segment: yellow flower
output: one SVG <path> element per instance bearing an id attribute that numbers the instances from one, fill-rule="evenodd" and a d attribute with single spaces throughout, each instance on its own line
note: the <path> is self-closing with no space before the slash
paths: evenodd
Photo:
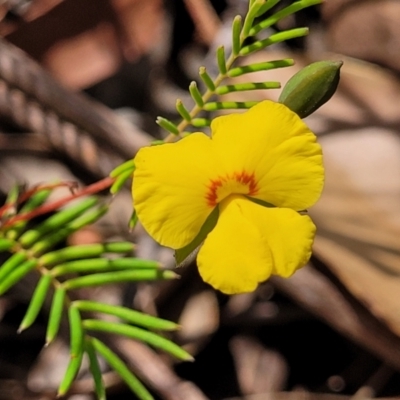
<path id="1" fill-rule="evenodd" d="M 242 114 L 234 114 L 216 118 L 211 124 L 212 138 L 202 133 L 194 133 L 176 143 L 144 148 L 139 151 L 135 159 L 136 169 L 134 173 L 133 190 L 134 205 L 139 219 L 146 230 L 160 244 L 176 249 L 185 247 L 196 237 L 207 218 L 215 208 L 219 206 L 219 216 L 215 227 L 207 236 L 197 256 L 197 262 L 200 274 L 205 281 L 225 293 L 232 294 L 252 291 L 272 274 L 288 277 L 309 260 L 316 228 L 310 218 L 299 213 L 313 205 L 319 197 L 323 186 L 324 174 L 321 149 L 315 136 L 296 114 L 283 105 L 269 101 L 264 101 Z"/>

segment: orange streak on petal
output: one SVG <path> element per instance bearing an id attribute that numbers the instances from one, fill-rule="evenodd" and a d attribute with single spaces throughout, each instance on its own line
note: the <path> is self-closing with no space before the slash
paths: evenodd
<path id="1" fill-rule="evenodd" d="M 225 177 L 219 177 L 216 179 L 211 180 L 207 188 L 207 192 L 206 196 L 207 204 L 211 207 L 215 207 L 221 199 L 218 198 L 219 190 L 227 182 L 231 181 L 235 181 L 244 186 L 247 186 L 248 192 L 246 193 L 241 192 L 236 194 L 240 194 L 255 195 L 258 191 L 258 187 L 253 173 L 247 173 L 245 170 L 240 172 L 234 172 L 231 176 Z M 234 194 L 234 192 L 230 194 Z"/>
<path id="2" fill-rule="evenodd" d="M 208 192 L 206 196 L 207 202 L 210 207 L 214 207 L 217 205 L 218 193 L 217 195 L 218 188 L 220 188 L 223 184 L 223 182 L 221 178 L 220 179 L 212 180 L 211 179 L 210 184 L 208 187 Z"/>
<path id="3" fill-rule="evenodd" d="M 243 172 L 233 174 L 236 181 L 241 183 L 247 185 L 249 190 L 248 195 L 253 195 L 257 193 L 258 189 L 254 174 L 252 172 L 251 174 L 244 171 L 241 171 Z"/>

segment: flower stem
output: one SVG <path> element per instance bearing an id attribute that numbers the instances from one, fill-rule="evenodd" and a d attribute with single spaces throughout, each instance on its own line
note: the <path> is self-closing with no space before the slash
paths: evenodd
<path id="1" fill-rule="evenodd" d="M 63 206 L 74 199 L 93 194 L 97 193 L 110 187 L 114 183 L 115 179 L 111 177 L 107 177 L 99 181 L 82 189 L 63 198 L 48 204 L 46 204 L 33 210 L 29 212 L 17 215 L 7 220 L 3 225 L 3 227 L 8 227 L 14 224 L 19 221 L 24 221 L 29 220 L 35 217 L 54 211 L 59 208 Z"/>

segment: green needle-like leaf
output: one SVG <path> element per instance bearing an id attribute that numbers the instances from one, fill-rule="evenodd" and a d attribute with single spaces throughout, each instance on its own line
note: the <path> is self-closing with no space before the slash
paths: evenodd
<path id="1" fill-rule="evenodd" d="M 63 313 L 64 308 L 64 304 L 66 293 L 65 289 L 61 287 L 57 287 L 55 290 L 52 301 L 48 323 L 47 327 L 46 338 L 46 346 L 50 344 L 54 339 L 56 337 L 59 330 L 61 320 Z"/>
<path id="2" fill-rule="evenodd" d="M 163 140 L 153 140 L 150 144 L 150 146 L 157 146 L 165 144 L 165 141 Z"/>
<path id="3" fill-rule="evenodd" d="M 112 270 L 113 271 L 129 269 L 127 270 L 142 269 L 160 269 L 160 265 L 157 261 L 128 257 L 126 258 L 117 258 L 113 259 L 101 258 L 97 258 L 73 261 L 57 266 L 51 271 L 51 275 L 54 277 L 69 273 L 88 273 L 106 271 Z"/>
<path id="4" fill-rule="evenodd" d="M 44 190 L 40 190 L 31 196 L 25 203 L 21 208 L 20 213 L 30 212 L 31 211 L 35 209 L 46 201 L 52 192 L 52 190 L 50 189 L 42 189 Z"/>
<path id="5" fill-rule="evenodd" d="M 13 271 L 24 262 L 27 260 L 27 254 L 22 251 L 14 254 L 6 260 L 0 268 L 0 282 L 2 282 L 9 273 Z"/>
<path id="6" fill-rule="evenodd" d="M 122 173 L 127 171 L 128 170 L 132 172 L 132 174 L 135 168 L 135 166 L 134 159 L 130 159 L 132 160 L 129 160 L 120 165 L 113 170 L 111 172 L 109 176 L 113 178 L 117 177 L 118 176 Z"/>
<path id="7" fill-rule="evenodd" d="M 63 287 L 67 290 L 75 289 L 85 287 L 97 286 L 115 283 L 125 282 L 134 281 L 132 282 L 146 281 L 161 280 L 174 279 L 179 276 L 172 271 L 164 270 L 153 270 L 145 270 L 123 271 L 112 272 L 95 274 L 71 279 L 63 283 Z"/>
<path id="8" fill-rule="evenodd" d="M 68 310 L 68 316 L 70 328 L 70 350 L 71 358 L 78 357 L 83 351 L 84 336 L 83 325 L 79 309 L 71 305 Z"/>
<path id="9" fill-rule="evenodd" d="M 188 122 L 192 121 L 191 120 L 191 117 L 189 112 L 185 107 L 180 99 L 177 99 L 176 104 L 176 108 L 181 117 Z"/>
<path id="10" fill-rule="evenodd" d="M 256 16 L 258 17 L 265 13 L 272 8 L 282 0 L 268 0 L 263 6 L 262 5 L 258 11 Z"/>
<path id="11" fill-rule="evenodd" d="M 13 245 L 14 245 L 14 241 L 10 239 L 4 238 L 0 238 L 0 252 L 4 252 L 10 250 Z"/>
<path id="12" fill-rule="evenodd" d="M 98 362 L 95 350 L 92 343 L 91 338 L 86 337 L 85 342 L 85 350 L 88 356 L 89 360 L 89 367 L 93 377 L 96 396 L 97 396 L 97 400 L 106 400 L 106 394 L 105 387 L 103 382 L 101 370 Z"/>
<path id="13" fill-rule="evenodd" d="M 283 59 L 281 60 L 277 60 L 258 63 L 252 64 L 250 65 L 237 67 L 230 70 L 227 75 L 230 77 L 235 77 L 254 72 L 263 71 L 292 66 L 294 65 L 294 59 Z"/>
<path id="14" fill-rule="evenodd" d="M 29 306 L 23 319 L 19 327 L 18 331 L 19 333 L 26 329 L 33 324 L 37 317 L 41 309 L 44 302 L 52 280 L 52 277 L 48 274 L 44 274 L 39 281 L 32 296 Z"/>
<path id="15" fill-rule="evenodd" d="M 108 253 L 119 253 L 123 254 L 130 253 L 134 250 L 135 246 L 129 242 L 111 242 L 109 243 L 104 243 L 72 246 L 48 253 L 45 254 L 39 258 L 39 263 L 42 265 L 47 266 L 60 263 L 71 260 L 78 259 L 99 257 L 103 254 Z"/>
<path id="16" fill-rule="evenodd" d="M 0 281 L 0 295 L 4 294 L 8 290 L 17 283 L 28 273 L 34 269 L 37 265 L 37 260 L 33 259 L 35 260 L 30 260 L 26 261 L 20 265 L 7 275 L 4 279 Z"/>
<path id="17" fill-rule="evenodd" d="M 244 83 L 222 86 L 221 86 L 216 89 L 216 93 L 220 95 L 224 95 L 233 92 L 244 91 L 255 90 L 276 89 L 281 87 L 280 83 L 278 82 L 258 82 L 250 83 L 252 82 L 248 83 Z"/>
<path id="18" fill-rule="evenodd" d="M 77 357 L 73 357 L 71 358 L 64 376 L 62 381 L 59 387 L 57 395 L 59 397 L 64 396 L 70 388 L 75 378 L 79 371 L 82 361 L 83 356 L 83 352 L 77 355 Z"/>
<path id="19" fill-rule="evenodd" d="M 16 211 L 16 208 L 20 191 L 20 187 L 18 185 L 14 185 L 10 190 L 8 193 L 5 203 L 5 205 L 8 205 L 9 207 L 2 215 L 2 217 L 6 217 L 8 216 L 15 215 Z"/>
<path id="20" fill-rule="evenodd" d="M 136 395 L 140 400 L 154 400 L 153 396 L 151 395 L 139 380 L 135 377 L 122 360 L 103 343 L 97 339 L 91 338 L 93 346 L 97 352 L 99 354 L 103 357 L 110 366 L 112 368 L 116 371 L 125 382 L 128 386 Z"/>
<path id="21" fill-rule="evenodd" d="M 180 327 L 173 322 L 159 318 L 121 306 L 115 306 L 87 300 L 78 300 L 73 303 L 75 307 L 82 311 L 109 314 L 120 318 L 130 323 L 151 329 L 158 330 L 176 330 Z"/>
<path id="22" fill-rule="evenodd" d="M 320 4 L 323 0 L 301 0 L 295 2 L 274 14 L 256 25 L 250 30 L 249 35 L 253 36 L 265 29 L 270 27 L 275 24 L 282 19 L 299 11 L 310 6 Z"/>
<path id="23" fill-rule="evenodd" d="M 36 242 L 44 235 L 50 232 L 57 230 L 61 228 L 66 224 L 78 217 L 94 206 L 98 203 L 98 199 L 94 197 L 89 197 L 73 207 L 69 207 L 61 211 L 50 217 L 36 227 L 26 232 L 21 236 L 19 240 L 23 247 L 29 248 Z"/>
<path id="24" fill-rule="evenodd" d="M 192 126 L 199 128 L 200 128 L 212 125 L 211 124 L 211 120 L 206 118 L 194 118 L 192 121 Z"/>
<path id="25" fill-rule="evenodd" d="M 223 109 L 248 109 L 252 107 L 257 104 L 258 104 L 258 101 L 236 102 L 228 101 L 230 102 L 210 102 L 204 105 L 204 110 L 209 111 L 215 111 Z"/>
<path id="26" fill-rule="evenodd" d="M 306 36 L 310 30 L 307 28 L 296 28 L 289 30 L 273 34 L 269 38 L 259 41 L 257 41 L 245 47 L 240 50 L 240 55 L 243 56 L 253 53 L 273 44 L 279 43 L 285 41 L 296 38 Z"/>
<path id="27" fill-rule="evenodd" d="M 7 195 L 7 197 L 5 203 L 6 204 L 13 204 L 17 202 L 19 195 L 20 191 L 20 187 L 17 185 L 13 185 Z"/>
<path id="28" fill-rule="evenodd" d="M 241 37 L 242 21 L 242 17 L 238 15 L 234 18 L 232 25 L 232 52 L 234 56 L 240 55 L 239 54 L 241 47 Z"/>
<path id="29" fill-rule="evenodd" d="M 242 40 L 243 40 L 249 36 L 249 33 L 253 25 L 254 20 L 258 14 L 262 6 L 264 6 L 267 0 L 257 0 L 253 1 L 245 17 L 245 18 L 241 35 L 242 35 Z"/>
<path id="30" fill-rule="evenodd" d="M 202 107 L 204 105 L 204 101 L 195 81 L 192 81 L 189 86 L 189 91 L 193 99 L 197 105 L 198 107 Z"/>
<path id="31" fill-rule="evenodd" d="M 130 218 L 129 221 L 128 225 L 130 230 L 133 230 L 136 225 L 138 222 L 139 221 L 138 216 L 135 209 L 134 209 Z"/>
<path id="32" fill-rule="evenodd" d="M 91 319 L 83 320 L 83 325 L 85 329 L 93 331 L 98 331 L 122 335 L 133 339 L 145 342 L 156 348 L 158 348 L 184 361 L 193 361 L 193 357 L 188 353 L 170 340 L 166 339 L 155 333 L 147 331 L 143 329 L 120 323 Z"/>
<path id="33" fill-rule="evenodd" d="M 156 123 L 160 126 L 165 129 L 169 132 L 175 135 L 178 135 L 179 133 L 177 126 L 174 123 L 167 119 L 162 117 L 158 116 L 156 120 Z"/>
<path id="34" fill-rule="evenodd" d="M 19 212 L 21 214 L 29 212 L 37 208 L 43 204 L 51 194 L 52 190 L 46 189 L 45 190 L 41 190 L 31 196 L 21 208 Z M 6 236 L 11 239 L 15 240 L 19 235 L 25 226 L 27 225 L 28 221 L 18 221 L 7 231 Z"/>
<path id="35" fill-rule="evenodd" d="M 115 181 L 112 185 L 110 189 L 110 193 L 113 195 L 117 194 L 123 187 L 127 181 L 127 180 L 131 178 L 132 176 L 133 171 L 130 169 L 123 172 L 117 177 Z"/>
<path id="36" fill-rule="evenodd" d="M 71 234 L 82 228 L 95 222 L 99 219 L 108 211 L 108 205 L 104 205 L 92 210 L 87 212 L 68 224 L 65 228 L 60 229 L 47 235 L 33 245 L 31 249 L 32 253 L 36 256 L 40 255 L 47 251 Z"/>
<path id="37" fill-rule="evenodd" d="M 215 85 L 212 79 L 208 74 L 205 67 L 203 66 L 199 68 L 199 74 L 206 86 L 210 91 L 214 91 L 215 89 Z"/>
<path id="38" fill-rule="evenodd" d="M 217 48 L 217 61 L 219 70 L 222 75 L 225 75 L 227 72 L 227 68 L 225 54 L 225 50 L 224 46 L 221 46 Z"/>

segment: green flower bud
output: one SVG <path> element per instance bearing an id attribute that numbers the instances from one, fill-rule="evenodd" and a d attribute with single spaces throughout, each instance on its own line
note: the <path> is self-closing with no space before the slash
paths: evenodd
<path id="1" fill-rule="evenodd" d="M 302 118 L 304 118 L 311 114 L 329 100 L 336 91 L 340 77 L 340 69 L 343 63 L 342 61 L 318 61 L 307 66 L 295 74 L 286 84 L 280 96 L 279 101 L 296 113 Z"/>

